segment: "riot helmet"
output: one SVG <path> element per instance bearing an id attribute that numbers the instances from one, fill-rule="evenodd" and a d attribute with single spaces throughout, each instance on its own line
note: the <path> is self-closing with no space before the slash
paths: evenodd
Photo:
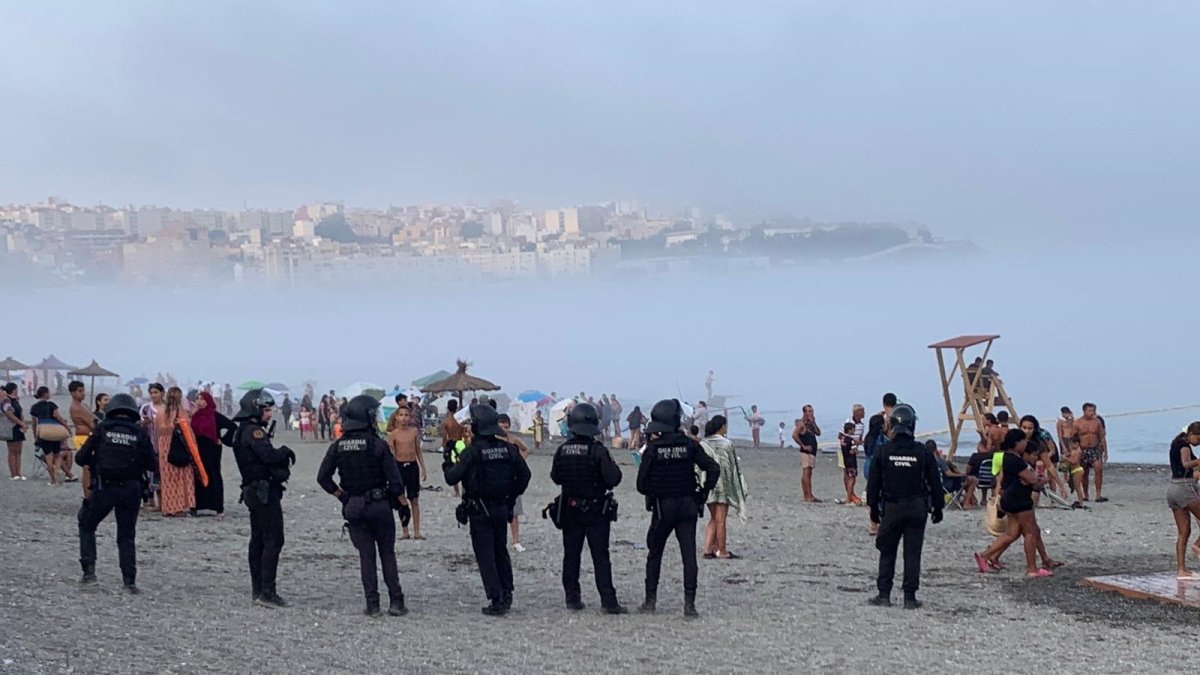
<path id="1" fill-rule="evenodd" d="M 896 435 L 905 435 L 911 437 L 915 435 L 916 422 L 918 418 L 914 408 L 908 404 L 899 404 L 891 411 L 890 422 L 892 432 Z"/>
<path id="2" fill-rule="evenodd" d="M 376 414 L 381 404 L 373 397 L 365 394 L 361 394 L 351 399 L 345 406 L 344 415 L 343 430 L 348 432 L 374 428 L 376 423 Z"/>
<path id="3" fill-rule="evenodd" d="M 471 429 L 473 433 L 478 436 L 496 436 L 501 434 L 502 430 L 499 425 L 497 411 L 489 405 L 480 404 L 470 406 Z"/>
<path id="4" fill-rule="evenodd" d="M 646 428 L 647 433 L 668 433 L 680 431 L 682 422 L 682 407 L 677 399 L 668 399 L 657 402 L 651 410 L 650 421 Z"/>
<path id="5" fill-rule="evenodd" d="M 572 434 L 581 436 L 592 437 L 600 435 L 601 431 L 599 425 L 599 414 L 595 406 L 589 403 L 581 403 L 574 406 L 570 411 L 567 418 L 568 428 Z"/>
<path id="6" fill-rule="evenodd" d="M 240 402 L 240 410 L 234 418 L 235 421 L 250 420 L 248 419 L 260 420 L 264 410 L 275 406 L 275 402 L 273 397 L 269 392 L 264 389 L 252 389 L 243 396 Z"/>
<path id="7" fill-rule="evenodd" d="M 111 418 L 123 418 L 135 421 L 140 420 L 140 413 L 135 400 L 129 394 L 119 393 L 111 397 L 104 410 L 105 419 Z"/>

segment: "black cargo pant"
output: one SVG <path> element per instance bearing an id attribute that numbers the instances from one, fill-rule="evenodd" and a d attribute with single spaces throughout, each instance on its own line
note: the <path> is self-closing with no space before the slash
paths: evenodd
<path id="1" fill-rule="evenodd" d="M 507 502 L 484 502 L 485 514 L 481 511 L 473 512 L 469 519 L 470 534 L 474 553 L 487 598 L 494 602 L 501 600 L 505 592 L 512 593 L 514 587 L 511 562 L 507 545 L 507 537 L 510 514 Z"/>
<path id="2" fill-rule="evenodd" d="M 892 589 L 898 548 L 902 537 L 904 545 L 904 577 L 902 588 L 906 594 L 915 593 L 919 587 L 922 549 L 928 510 L 928 499 L 921 497 L 884 503 L 881 524 L 876 540 L 876 546 L 880 553 L 877 587 L 880 595 L 889 595 Z"/>
<path id="3" fill-rule="evenodd" d="M 404 598 L 398 575 L 395 547 L 395 521 L 389 503 L 385 498 L 368 502 L 364 496 L 351 496 L 342 510 L 347 521 L 350 539 L 358 551 L 360 559 L 360 572 L 365 598 L 368 604 L 376 605 L 380 602 L 376 561 L 377 552 L 391 604 L 402 604 Z"/>
<path id="4" fill-rule="evenodd" d="M 78 522 L 80 542 L 80 562 L 84 573 L 94 573 L 96 558 L 96 528 L 115 509 L 117 530 L 116 535 L 120 567 L 125 584 L 134 584 L 136 579 L 136 525 L 141 505 L 141 483 L 137 480 L 111 482 L 100 479 L 89 500 L 84 501 L 78 513 Z"/>
<path id="5" fill-rule="evenodd" d="M 647 595 L 656 595 L 659 581 L 664 547 L 673 532 L 680 546 L 683 565 L 683 577 L 685 594 L 695 595 L 698 583 L 698 569 L 696 553 L 696 533 L 698 514 L 696 502 L 690 495 L 685 497 L 661 498 L 655 501 L 651 522 L 647 535 L 647 545 L 648 551 L 645 586 Z"/>
<path id="6" fill-rule="evenodd" d="M 617 606 L 616 592 L 613 586 L 609 547 L 610 535 L 610 520 L 601 513 L 602 501 L 596 501 L 589 505 L 589 511 L 583 512 L 576 508 L 564 507 L 562 516 L 563 556 L 562 581 L 567 602 L 581 601 L 580 575 L 581 555 L 585 539 L 589 547 L 594 568 L 596 584 L 603 607 Z"/>
<path id="7" fill-rule="evenodd" d="M 271 596 L 276 594 L 276 578 L 279 559 L 284 542 L 284 525 L 281 505 L 282 493 L 278 487 L 271 487 L 266 504 L 260 501 L 256 489 L 247 485 L 243 490 L 243 500 L 249 510 L 251 530 L 248 552 L 252 591 L 255 596 Z"/>

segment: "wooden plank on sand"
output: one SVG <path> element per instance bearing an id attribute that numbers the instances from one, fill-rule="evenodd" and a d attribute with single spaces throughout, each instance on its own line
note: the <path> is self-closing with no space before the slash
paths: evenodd
<path id="1" fill-rule="evenodd" d="M 1200 576 L 1186 581 L 1177 579 L 1174 572 L 1143 575 L 1113 575 L 1085 578 L 1081 584 L 1103 591 L 1116 592 L 1127 597 L 1144 600 L 1154 600 L 1165 603 L 1200 609 Z"/>

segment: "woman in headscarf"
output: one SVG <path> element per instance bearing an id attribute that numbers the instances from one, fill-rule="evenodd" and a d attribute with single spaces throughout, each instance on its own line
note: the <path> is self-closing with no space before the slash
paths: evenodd
<path id="1" fill-rule="evenodd" d="M 191 418 L 191 425 L 196 439 L 200 457 L 209 481 L 207 487 L 203 486 L 197 476 L 195 484 L 196 503 L 195 511 L 210 510 L 215 512 L 218 518 L 223 518 L 224 510 L 224 491 L 221 470 L 222 447 L 221 434 L 224 429 L 234 424 L 218 411 L 215 400 L 208 391 L 200 391 L 195 404 L 196 408 Z"/>
<path id="2" fill-rule="evenodd" d="M 726 525 L 728 512 L 731 508 L 736 511 L 741 521 L 746 521 L 744 484 L 736 451 L 732 443 L 727 437 L 727 419 L 722 415 L 716 415 L 706 423 L 705 434 L 701 444 L 707 454 L 719 464 L 720 476 L 708 499 L 710 519 L 706 527 L 704 554 L 705 558 L 735 559 L 741 557 L 728 550 Z"/>

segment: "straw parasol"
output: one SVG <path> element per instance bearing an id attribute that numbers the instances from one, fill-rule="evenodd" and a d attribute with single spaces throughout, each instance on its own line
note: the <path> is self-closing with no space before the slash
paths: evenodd
<path id="1" fill-rule="evenodd" d="M 427 393 L 456 393 L 461 402 L 464 393 L 470 391 L 498 391 L 501 387 L 487 380 L 470 375 L 466 372 L 469 365 L 466 361 L 458 359 L 456 372 L 448 377 L 421 387 L 420 391 Z"/>
<path id="2" fill-rule="evenodd" d="M 28 369 L 29 366 L 9 356 L 2 361 L 0 361 L 0 370 L 4 371 L 6 381 L 11 379 L 11 371 L 15 370 L 20 371 Z"/>
<path id="3" fill-rule="evenodd" d="M 68 372 L 68 376 L 77 377 L 91 377 L 91 386 L 89 392 L 95 396 L 95 379 L 98 377 L 108 377 L 119 378 L 119 375 L 100 366 L 96 360 L 92 360 L 90 364 L 86 367 Z"/>
<path id="4" fill-rule="evenodd" d="M 40 363 L 32 367 L 35 371 L 38 370 L 42 371 L 45 376 L 45 380 L 44 384 L 48 384 L 49 376 L 50 371 L 75 371 L 78 367 L 67 364 L 51 354 Z M 64 393 L 56 387 L 56 395 Z"/>

